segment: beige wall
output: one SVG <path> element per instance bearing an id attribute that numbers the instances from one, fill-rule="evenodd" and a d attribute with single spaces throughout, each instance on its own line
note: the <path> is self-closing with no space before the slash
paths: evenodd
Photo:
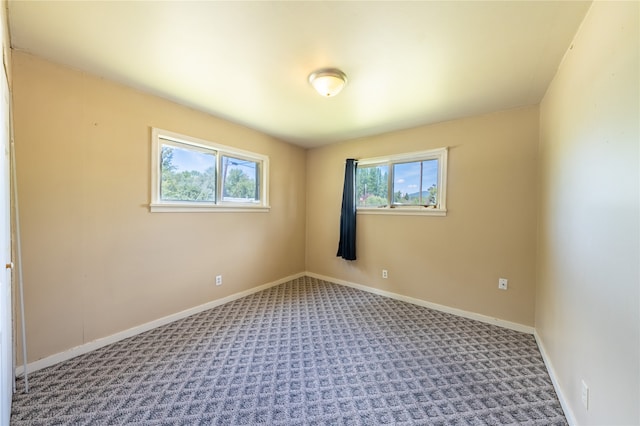
<path id="1" fill-rule="evenodd" d="M 424 300 L 529 326 L 534 324 L 534 310 L 536 234 L 536 171 L 538 132 L 538 108 L 530 107 L 459 120 L 331 145 L 309 151 L 307 161 L 307 271 Z M 345 159 L 371 157 L 449 146 L 447 217 L 357 215 L 357 261 L 348 262 L 336 257 Z M 498 277 L 509 278 L 509 291 L 502 291 L 497 288 Z M 389 279 L 381 279 L 382 268 L 389 270 Z"/>
<path id="2" fill-rule="evenodd" d="M 536 331 L 547 354 L 569 407 L 569 415 L 582 425 L 640 424 L 640 286 L 639 131 L 639 11 L 639 2 L 594 2 L 541 105 L 539 253 L 538 284 L 536 306 Z M 590 389 L 590 404 L 588 412 L 581 403 L 580 380 L 585 380 Z"/>
<path id="3" fill-rule="evenodd" d="M 29 362 L 191 307 L 304 271 L 305 205 L 305 151 L 260 133 L 90 75 L 65 68 L 17 51 L 13 53 L 15 133 L 21 215 Z M 270 156 L 270 213 L 150 213 L 150 128 L 154 126 Z M 223 274 L 224 284 L 216 288 L 213 276 Z"/>

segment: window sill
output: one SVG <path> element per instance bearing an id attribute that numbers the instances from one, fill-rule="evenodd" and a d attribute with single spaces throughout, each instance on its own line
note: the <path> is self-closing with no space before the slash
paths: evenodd
<path id="1" fill-rule="evenodd" d="M 365 208 L 359 207 L 357 210 L 357 214 L 386 215 L 408 215 L 431 216 L 446 216 L 447 212 L 447 209 L 439 209 L 420 207 L 395 207 L 391 208 L 387 207 L 381 208 Z"/>
<path id="2" fill-rule="evenodd" d="M 236 206 L 224 205 L 220 205 L 204 204 L 200 205 L 196 204 L 183 204 L 175 203 L 177 204 L 162 203 L 160 204 L 150 204 L 149 207 L 151 213 L 162 212 L 202 212 L 204 213 L 209 212 L 224 213 L 231 212 L 229 213 L 248 212 L 254 213 L 263 212 L 270 212 L 270 206 L 234 205 Z"/>

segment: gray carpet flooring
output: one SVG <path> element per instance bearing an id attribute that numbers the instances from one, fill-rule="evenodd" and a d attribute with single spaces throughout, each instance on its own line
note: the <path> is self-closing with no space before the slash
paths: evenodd
<path id="1" fill-rule="evenodd" d="M 20 425 L 379 425 L 384 424 L 407 425 L 567 425 L 566 421 L 533 336 L 524 334 L 308 277 L 303 277 L 175 322 L 31 374 L 29 394 L 22 393 L 22 380 L 13 399 L 11 425 Z"/>

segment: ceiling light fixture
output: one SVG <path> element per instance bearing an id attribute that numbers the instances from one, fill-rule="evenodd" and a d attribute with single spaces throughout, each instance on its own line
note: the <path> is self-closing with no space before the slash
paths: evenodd
<path id="1" fill-rule="evenodd" d="M 315 71 L 309 75 L 308 79 L 310 83 L 319 94 L 324 97 L 331 97 L 337 95 L 344 87 L 347 81 L 346 74 L 339 69 L 331 68 L 326 68 Z"/>

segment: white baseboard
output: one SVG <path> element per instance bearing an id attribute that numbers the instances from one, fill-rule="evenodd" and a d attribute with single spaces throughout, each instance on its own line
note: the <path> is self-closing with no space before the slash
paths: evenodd
<path id="1" fill-rule="evenodd" d="M 64 351 L 27 364 L 27 371 L 32 372 L 48 367 L 130 337 L 224 304 L 263 290 L 304 276 L 308 276 L 350 287 L 402 301 L 463 317 L 472 319 L 529 334 L 534 334 L 534 328 L 528 326 L 446 306 L 395 293 L 310 272 L 302 272 L 240 292 L 148 322 L 114 334 L 88 342 Z M 16 376 L 24 375 L 24 365 L 18 365 L 15 370 Z"/>
<path id="2" fill-rule="evenodd" d="M 411 297 L 374 288 L 368 286 L 347 281 L 310 272 L 306 272 L 305 275 L 330 282 L 359 289 L 365 291 L 409 303 L 462 317 L 476 320 L 520 332 L 530 334 L 534 334 L 534 329 L 533 327 L 488 316 L 442 305 Z"/>
<path id="3" fill-rule="evenodd" d="M 67 350 L 27 364 L 27 372 L 33 372 L 59 363 L 119 341 L 167 324 L 224 304 L 280 284 L 305 276 L 304 271 L 287 277 L 215 300 L 157 319 L 105 337 L 94 340 Z M 24 365 L 16 366 L 15 375 L 20 376 L 24 374 Z"/>
<path id="4" fill-rule="evenodd" d="M 567 401 L 561 388 L 551 361 L 548 356 L 542 340 L 536 331 L 534 331 L 534 336 L 549 375 L 560 403 L 563 410 L 569 426 L 574 426 L 578 425 L 573 412 Z"/>

